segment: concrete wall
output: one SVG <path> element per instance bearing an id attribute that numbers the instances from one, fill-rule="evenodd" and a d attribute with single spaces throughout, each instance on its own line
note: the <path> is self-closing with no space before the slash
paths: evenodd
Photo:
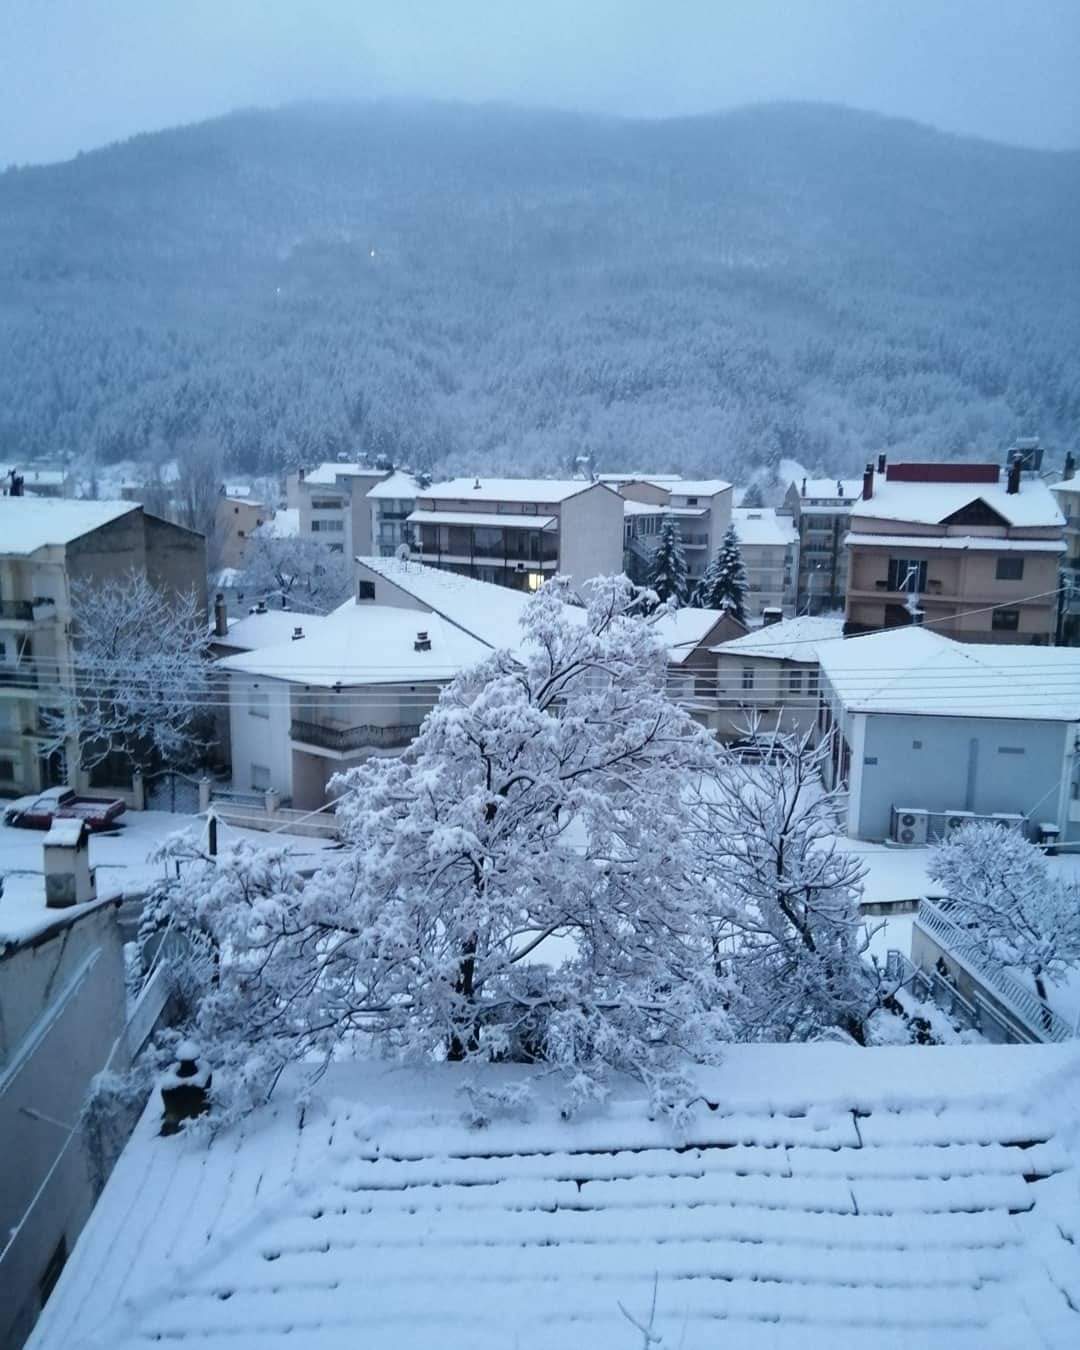
<path id="1" fill-rule="evenodd" d="M 595 484 L 561 503 L 559 531 L 559 570 L 579 582 L 598 576 L 620 574 L 623 569 L 623 499 L 614 491 L 600 484 Z"/>
<path id="2" fill-rule="evenodd" d="M 233 786 L 239 791 L 258 791 L 253 786 L 252 765 L 266 766 L 270 772 L 270 785 L 286 799 L 293 796 L 292 767 L 289 736 L 291 720 L 291 687 L 287 682 L 233 672 L 229 677 L 230 730 Z M 266 695 L 265 705 L 261 699 L 260 695 Z"/>
<path id="3" fill-rule="evenodd" d="M 0 1138 L 3 1142 L 4 1164 L 0 1169 L 0 1230 L 5 1242 L 13 1227 L 23 1223 L 0 1263 L 0 1349 L 12 1350 L 23 1342 L 40 1310 L 39 1282 L 61 1238 L 70 1252 L 95 1200 L 83 1135 L 64 1128 L 77 1120 L 92 1077 L 103 1068 L 124 1025 L 124 965 L 116 902 L 107 901 L 75 919 L 63 920 L 37 939 L 0 954 Z M 25 1108 L 53 1118 L 49 1121 L 27 1115 Z M 126 1068 L 122 1050 L 117 1069 Z"/>
<path id="4" fill-rule="evenodd" d="M 218 501 L 217 516 L 217 530 L 220 540 L 220 564 L 222 568 L 241 568 L 246 561 L 250 538 L 254 530 L 273 515 L 273 509 L 261 503 L 229 497 L 222 494 Z"/>
<path id="5" fill-rule="evenodd" d="M 1062 779 L 1073 728 L 1061 722 L 881 714 L 851 718 L 865 727 L 861 736 L 853 724 L 847 736 L 852 749 L 849 808 L 849 832 L 860 838 L 880 840 L 889 835 L 893 805 L 917 807 L 939 812 L 967 810 L 982 814 L 1005 812 L 1030 815 L 1035 822 L 1059 820 Z"/>

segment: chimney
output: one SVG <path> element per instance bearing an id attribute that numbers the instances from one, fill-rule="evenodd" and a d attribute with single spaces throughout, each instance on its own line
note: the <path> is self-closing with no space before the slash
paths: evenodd
<path id="1" fill-rule="evenodd" d="M 9 495 L 12 497 L 20 497 L 24 495 L 24 477 L 18 473 L 14 468 L 9 471 Z"/>
<path id="2" fill-rule="evenodd" d="M 887 458 L 885 452 L 881 452 L 878 456 L 877 463 L 877 473 L 884 475 L 886 471 Z"/>
<path id="3" fill-rule="evenodd" d="M 302 483 L 305 479 L 305 469 L 300 467 L 297 471 L 297 476 L 298 482 Z"/>
<path id="4" fill-rule="evenodd" d="M 302 639 L 304 635 L 303 629 L 300 625 L 293 628 L 292 639 L 294 641 Z"/>
<path id="5" fill-rule="evenodd" d="M 1071 480 L 1075 475 L 1076 466 L 1075 457 L 1071 451 L 1066 454 L 1064 464 L 1063 479 L 1066 481 Z"/>
<path id="6" fill-rule="evenodd" d="M 874 468 L 872 463 L 867 463 L 864 470 L 863 479 L 862 500 L 869 500 L 873 497 L 874 477 Z"/>
<path id="7" fill-rule="evenodd" d="M 259 600 L 256 604 L 252 612 L 256 614 L 267 614 L 267 606 L 264 600 Z"/>
<path id="8" fill-rule="evenodd" d="M 802 480 L 801 495 L 804 499 L 807 495 L 807 478 L 804 476 Z"/>
<path id="9" fill-rule="evenodd" d="M 419 652 L 426 652 L 431 650 L 431 641 L 428 631 L 419 631 L 416 636 L 414 643 L 414 651 Z"/>
<path id="10" fill-rule="evenodd" d="M 1014 495 L 1019 493 L 1022 467 L 1022 459 L 1016 458 L 1008 465 L 1007 483 L 1006 490 L 1008 494 Z"/>
<path id="11" fill-rule="evenodd" d="M 478 477 L 474 479 L 473 490 L 481 490 L 481 483 Z"/>
<path id="12" fill-rule="evenodd" d="M 844 496 L 843 484 L 841 480 L 838 479 L 836 485 L 836 491 L 838 497 L 843 498 Z"/>
<path id="13" fill-rule="evenodd" d="M 219 592 L 215 594 L 214 605 L 214 630 L 215 636 L 224 637 L 228 634 L 227 612 L 224 594 Z"/>

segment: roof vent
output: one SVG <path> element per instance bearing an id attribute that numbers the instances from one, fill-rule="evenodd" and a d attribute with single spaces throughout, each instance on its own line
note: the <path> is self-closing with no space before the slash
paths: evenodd
<path id="1" fill-rule="evenodd" d="M 482 485 L 478 477 L 474 479 L 473 490 L 481 490 Z"/>
<path id="2" fill-rule="evenodd" d="M 431 640 L 428 631 L 418 631 L 414 643 L 414 651 L 419 652 L 431 651 Z"/>
<path id="3" fill-rule="evenodd" d="M 300 625 L 293 628 L 292 636 L 292 640 L 295 641 L 303 638 L 304 636 L 303 628 Z"/>
<path id="4" fill-rule="evenodd" d="M 256 604 L 252 612 L 256 614 L 267 614 L 267 606 L 264 600 L 259 600 Z"/>

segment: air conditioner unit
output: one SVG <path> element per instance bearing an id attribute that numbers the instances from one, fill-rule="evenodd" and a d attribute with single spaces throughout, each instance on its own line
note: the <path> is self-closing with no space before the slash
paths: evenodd
<path id="1" fill-rule="evenodd" d="M 943 816 L 942 838 L 947 838 L 965 826 L 974 823 L 978 818 L 975 812 L 960 809 L 956 810 L 947 810 Z"/>
<path id="2" fill-rule="evenodd" d="M 993 823 L 1007 829 L 1023 833 L 1025 829 L 1026 819 L 1021 813 L 993 813 L 990 818 Z"/>
<path id="3" fill-rule="evenodd" d="M 891 838 L 895 843 L 913 846 L 926 844 L 928 840 L 930 813 L 927 809 L 903 807 L 894 807 L 892 813 L 892 823 Z"/>

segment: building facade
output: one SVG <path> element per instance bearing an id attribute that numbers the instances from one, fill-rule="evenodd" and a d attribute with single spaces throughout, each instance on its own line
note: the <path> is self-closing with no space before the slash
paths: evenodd
<path id="1" fill-rule="evenodd" d="M 0 793 L 12 796 L 67 782 L 78 788 L 124 785 L 107 782 L 108 760 L 88 777 L 78 767 L 78 745 L 70 742 L 65 751 L 46 749 L 45 709 L 59 707 L 74 678 L 75 647 L 71 639 L 72 587 L 76 583 L 97 584 L 133 571 L 144 572 L 151 584 L 169 594 L 193 591 L 206 612 L 206 551 L 203 536 L 148 514 L 133 503 L 0 497 Z"/>
<path id="2" fill-rule="evenodd" d="M 798 539 L 798 568 L 795 607 L 797 614 L 820 615 L 843 609 L 846 591 L 848 561 L 845 540 L 848 532 L 850 511 L 861 490 L 861 481 L 825 478 L 813 479 L 803 478 L 800 484 L 791 483 L 780 514 L 790 514 Z"/>
<path id="3" fill-rule="evenodd" d="M 477 479 L 461 478 L 431 485 L 417 492 L 415 510 L 407 517 L 412 533 L 412 557 L 423 564 L 518 590 L 535 591 L 551 576 L 562 573 L 578 580 L 622 572 L 623 502 L 619 494 L 603 484 L 576 480 Z"/>
<path id="4" fill-rule="evenodd" d="M 412 547 L 412 530 L 408 522 L 411 514 L 416 508 L 416 497 L 419 486 L 413 475 L 399 470 L 392 473 L 369 489 L 367 495 L 371 513 L 371 554 L 383 557 L 398 557 L 402 549 Z M 365 551 L 358 549 L 354 556 L 366 556 Z"/>
<path id="5" fill-rule="evenodd" d="M 327 462 L 310 471 L 301 471 L 289 483 L 288 504 L 299 509 L 299 531 L 302 536 L 311 537 L 348 557 L 372 552 L 372 511 L 367 496 L 369 490 L 389 476 L 389 470 L 372 468 L 358 463 Z"/>
<path id="6" fill-rule="evenodd" d="M 877 473 L 868 465 L 861 499 L 852 507 L 847 544 L 850 557 L 845 631 L 857 634 L 919 622 L 931 623 L 937 632 L 968 642 L 1053 643 L 1058 625 L 1058 569 L 1065 550 L 1065 522 L 1053 494 L 1040 478 L 1024 474 L 1017 461 L 1003 474 L 996 464 L 886 463 L 880 457 Z"/>
<path id="7" fill-rule="evenodd" d="M 732 519 L 747 576 L 746 613 L 753 620 L 760 620 L 767 611 L 786 617 L 794 616 L 799 562 L 799 536 L 792 519 L 769 508 L 733 508 Z"/>
<path id="8" fill-rule="evenodd" d="M 761 628 L 713 647 L 716 713 L 713 725 L 722 740 L 744 738 L 752 726 L 760 733 L 803 734 L 814 730 L 819 701 L 819 650 L 824 644 L 842 640 L 843 619 L 838 616 L 812 616 L 804 615 Z"/>
<path id="9" fill-rule="evenodd" d="M 624 571 L 639 585 L 646 581 L 660 532 L 665 520 L 672 519 L 677 526 L 686 562 L 691 589 L 701 580 L 709 561 L 719 548 L 732 518 L 732 486 L 723 480 L 687 480 L 668 478 L 628 478 L 619 476 L 611 482 L 624 499 Z"/>

